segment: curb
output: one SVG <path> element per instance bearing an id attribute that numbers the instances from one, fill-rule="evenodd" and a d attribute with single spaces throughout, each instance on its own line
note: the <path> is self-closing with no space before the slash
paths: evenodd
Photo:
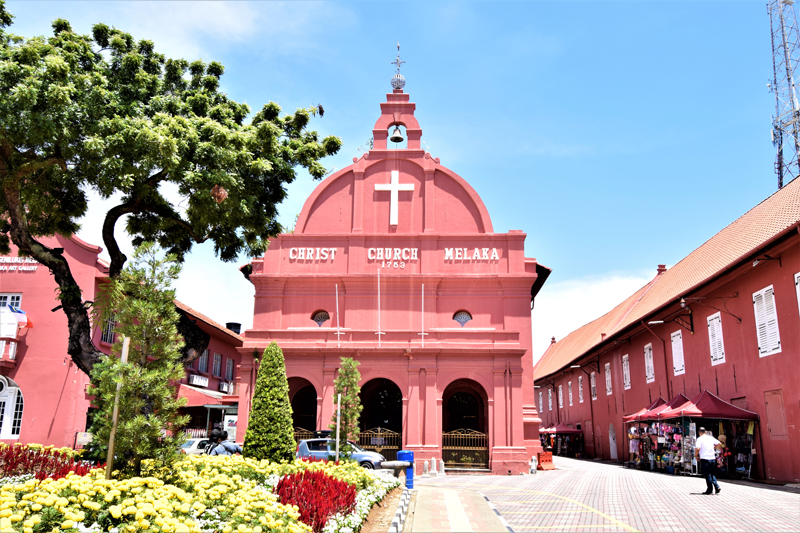
<path id="1" fill-rule="evenodd" d="M 412 491 L 405 487 L 404 489 L 399 502 L 390 526 L 387 533 L 398 533 L 402 531 L 406 518 Z"/>
<path id="2" fill-rule="evenodd" d="M 506 520 L 497 509 L 496 507 L 489 499 L 486 495 L 480 492 L 476 491 L 477 493 L 484 498 L 491 509 L 492 509 L 499 519 L 504 527 L 511 533 L 515 533 Z"/>

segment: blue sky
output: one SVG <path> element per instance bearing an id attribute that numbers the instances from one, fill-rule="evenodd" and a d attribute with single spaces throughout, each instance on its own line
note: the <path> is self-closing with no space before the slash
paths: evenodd
<path id="1" fill-rule="evenodd" d="M 769 20 L 764 2 L 324 2 L 56 2 L 8 0 L 7 8 L 17 16 L 12 31 L 26 36 L 48 33 L 52 18 L 68 18 L 78 30 L 88 32 L 93 22 L 104 22 L 153 40 L 166 55 L 221 61 L 226 67 L 222 89 L 255 108 L 273 99 L 287 110 L 321 103 L 327 112 L 312 124 L 321 133 L 339 135 L 345 143 L 341 152 L 324 163 L 339 170 L 351 162 L 369 137 L 394 69 L 395 43 L 400 40 L 403 70 L 429 152 L 466 179 L 483 198 L 498 233 L 517 228 L 527 232 L 526 254 L 554 269 L 534 310 L 534 353 L 543 351 L 551 334 L 560 337 L 608 310 L 652 277 L 658 263 L 674 264 L 730 222 L 775 191 L 774 153 L 769 134 L 774 99 L 765 86 L 772 76 Z M 188 259 L 178 297 L 218 320 L 252 324 L 252 288 L 231 266 L 215 261 L 211 249 L 203 246 Z M 293 185 L 281 211 L 282 221 L 289 226 L 316 183 L 304 175 Z M 95 210 L 88 217 L 83 237 L 100 245 Z"/>

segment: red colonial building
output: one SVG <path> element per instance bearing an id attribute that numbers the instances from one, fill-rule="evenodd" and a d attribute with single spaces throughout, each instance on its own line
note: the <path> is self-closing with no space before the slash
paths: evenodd
<path id="1" fill-rule="evenodd" d="M 582 431 L 588 456 L 627 461 L 632 453 L 623 416 L 636 412 L 661 398 L 668 401 L 680 394 L 691 400 L 707 390 L 703 400 L 714 412 L 725 402 L 759 415 L 757 424 L 727 437 L 739 463 L 753 450 L 751 476 L 796 483 L 800 478 L 800 365 L 800 180 L 794 180 L 708 240 L 669 270 L 660 265 L 654 279 L 603 316 L 551 344 L 536 366 L 536 399 L 544 425 L 551 426 L 559 423 Z M 716 437 L 725 426 L 721 422 L 710 429 Z M 743 442 L 753 449 L 740 450 Z"/>
<path id="2" fill-rule="evenodd" d="M 71 447 L 85 443 L 92 398 L 86 393 L 90 378 L 76 367 L 67 353 L 68 336 L 67 319 L 63 312 L 57 309 L 56 284 L 49 270 L 32 259 L 18 257 L 12 245 L 12 256 L 0 256 L 0 387 L 0 441 L 30 443 Z M 176 300 L 176 306 L 210 336 L 209 346 L 203 356 L 187 367 L 187 375 L 179 385 L 179 395 L 187 398 L 186 413 L 192 416 L 190 432 L 204 435 L 207 425 L 225 425 L 235 432 L 238 397 L 237 374 L 241 359 L 253 356 L 240 354 L 237 349 L 243 344 L 242 336 Z M 61 248 L 86 301 L 94 301 L 102 284 L 108 279 L 108 265 L 98 256 L 102 249 L 76 238 L 55 237 L 40 239 L 48 247 Z M 93 324 L 93 344 L 102 351 L 109 354 L 115 337 L 113 323 Z M 23 309 L 33 324 L 32 328 L 18 328 L 12 315 L 3 309 L 10 305 Z"/>
<path id="3" fill-rule="evenodd" d="M 246 332 L 242 355 L 261 351 L 274 340 L 284 351 L 297 430 L 327 429 L 334 412 L 333 381 L 343 355 L 360 361 L 362 395 L 361 444 L 391 456 L 399 448 L 415 450 L 417 459 L 443 459 L 449 467 L 488 469 L 502 474 L 524 472 L 532 455 L 541 450 L 533 388 L 533 365 L 531 349 L 531 303 L 551 271 L 524 255 L 525 234 L 518 230 L 495 234 L 488 211 L 472 186 L 420 147 L 421 130 L 408 95 L 398 86 L 380 105 L 381 113 L 373 129 L 374 147 L 347 167 L 325 179 L 307 199 L 293 232 L 273 239 L 264 257 L 253 261 L 249 278 L 255 287 L 254 328 Z M 242 361 L 241 394 L 253 384 L 253 370 Z M 239 403 L 240 424 L 244 424 L 249 406 Z"/>

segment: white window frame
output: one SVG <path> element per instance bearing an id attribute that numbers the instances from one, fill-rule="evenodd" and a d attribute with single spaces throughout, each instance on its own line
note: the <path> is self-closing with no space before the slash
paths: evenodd
<path id="1" fill-rule="evenodd" d="M 711 365 L 715 366 L 726 362 L 725 356 L 724 343 L 721 321 L 721 313 L 718 312 L 706 318 L 708 327 Z"/>
<path id="2" fill-rule="evenodd" d="M 671 342 L 673 365 L 673 372 L 674 376 L 677 376 L 685 374 L 685 362 L 682 338 L 682 331 L 679 330 L 671 334 Z"/>
<path id="3" fill-rule="evenodd" d="M 226 358 L 225 369 L 225 381 L 232 382 L 234 378 L 234 360 L 230 358 Z"/>
<path id="4" fill-rule="evenodd" d="M 630 364 L 629 359 L 629 355 L 627 354 L 622 356 L 623 383 L 624 390 L 629 390 L 631 387 Z"/>
<path id="5" fill-rule="evenodd" d="M 544 411 L 543 406 L 543 392 L 541 391 L 540 390 L 538 394 L 539 404 L 539 412 L 543 412 Z"/>
<path id="6" fill-rule="evenodd" d="M 552 392 L 552 388 L 548 387 L 548 401 L 549 411 L 552 411 L 553 409 Z"/>
<path id="7" fill-rule="evenodd" d="M 213 355 L 212 372 L 212 376 L 220 378 L 222 377 L 222 355 L 218 353 L 214 353 Z"/>
<path id="8" fill-rule="evenodd" d="M 568 383 L 568 402 L 570 407 L 573 406 L 573 398 L 572 383 L 570 380 Z"/>
<path id="9" fill-rule="evenodd" d="M 794 275 L 795 286 L 798 303 L 798 309 L 800 312 L 800 272 L 799 272 Z"/>
<path id="10" fill-rule="evenodd" d="M 655 380 L 655 374 L 652 344 L 647 344 L 644 348 L 644 358 L 645 362 L 646 382 L 648 383 L 653 383 Z"/>
<path id="11" fill-rule="evenodd" d="M 605 363 L 605 372 L 606 390 L 607 396 L 613 395 L 613 390 L 611 372 L 611 363 Z"/>
<path id="12" fill-rule="evenodd" d="M 558 406 L 563 409 L 564 406 L 563 401 L 563 385 L 560 384 L 558 387 Z"/>
<path id="13" fill-rule="evenodd" d="M 22 293 L 0 293 L 0 307 L 5 307 L 9 305 L 13 305 L 16 307 L 21 308 L 21 303 Z"/>
<path id="14" fill-rule="evenodd" d="M 17 384 L 10 380 L 4 377 L 0 377 L 0 384 L 2 389 L 0 392 L 0 439 L 18 440 L 20 438 L 21 426 L 24 414 L 24 398 Z"/>
<path id="15" fill-rule="evenodd" d="M 764 357 L 776 354 L 781 352 L 781 345 L 776 305 L 773 284 L 759 291 L 753 293 L 753 300 L 757 339 L 758 343 L 759 357 Z"/>
<path id="16" fill-rule="evenodd" d="M 590 375 L 590 393 L 592 401 L 598 400 L 597 399 L 596 375 L 596 374 L 597 373 L 593 372 Z"/>
<path id="17" fill-rule="evenodd" d="M 582 386 L 582 376 L 578 376 L 578 391 L 579 403 L 584 403 L 584 398 Z"/>
<path id="18" fill-rule="evenodd" d="M 198 359 L 198 371 L 205 373 L 208 373 L 208 359 L 209 353 L 206 348 Z"/>

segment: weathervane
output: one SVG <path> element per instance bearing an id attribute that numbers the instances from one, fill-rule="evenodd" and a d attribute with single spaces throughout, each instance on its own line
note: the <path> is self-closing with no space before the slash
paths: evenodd
<path id="1" fill-rule="evenodd" d="M 398 41 L 397 46 L 397 56 L 395 61 L 390 63 L 396 65 L 396 74 L 392 77 L 391 82 L 393 89 L 398 90 L 402 90 L 405 84 L 405 79 L 400 73 L 400 66 L 406 62 L 401 60 L 399 51 L 400 49 L 400 45 Z"/>

